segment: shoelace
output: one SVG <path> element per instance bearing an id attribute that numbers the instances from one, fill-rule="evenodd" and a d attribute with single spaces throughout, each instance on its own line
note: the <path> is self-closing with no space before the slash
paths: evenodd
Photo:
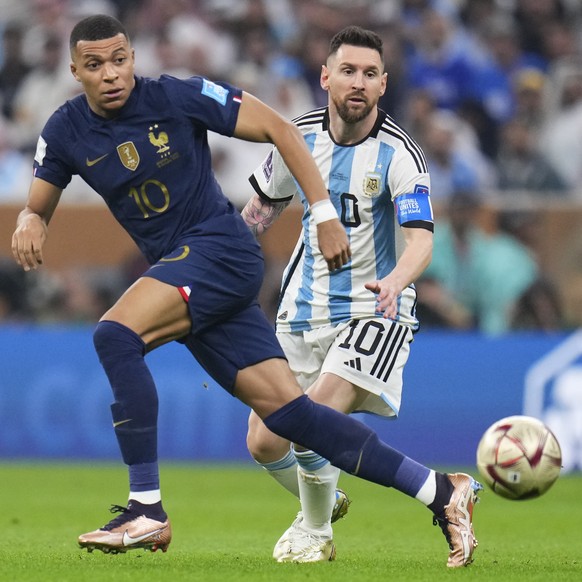
<path id="1" fill-rule="evenodd" d="M 448 530 L 448 525 L 450 524 L 449 520 L 444 517 L 438 517 L 435 515 L 433 515 L 433 527 L 438 525 L 441 529 L 445 537 L 450 549 L 453 550 L 453 546 L 452 544 L 450 532 Z"/>
<path id="2" fill-rule="evenodd" d="M 131 511 L 126 507 L 114 504 L 112 504 L 109 510 L 111 514 L 112 513 L 120 513 L 122 514 L 114 518 L 107 524 L 100 529 L 105 531 L 109 531 L 114 528 L 119 526 L 134 518 L 127 515 L 127 514 L 131 514 Z"/>
<path id="3" fill-rule="evenodd" d="M 328 541 L 319 536 L 306 530 L 301 530 L 301 532 L 297 531 L 292 533 L 289 540 L 291 549 L 292 548 L 300 549 L 306 551 L 314 551 L 312 550 L 320 551 L 320 545 Z"/>

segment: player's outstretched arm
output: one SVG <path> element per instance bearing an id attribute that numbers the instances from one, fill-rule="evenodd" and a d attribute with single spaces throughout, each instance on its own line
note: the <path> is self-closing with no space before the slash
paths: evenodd
<path id="1" fill-rule="evenodd" d="M 17 263 L 22 266 L 25 271 L 38 268 L 43 262 L 43 249 L 48 233 L 48 225 L 61 196 L 61 189 L 39 178 L 34 178 L 31 184 L 26 206 L 20 213 L 17 219 L 17 226 L 12 238 L 12 253 Z"/>
<path id="2" fill-rule="evenodd" d="M 319 247 L 331 271 L 347 263 L 351 255 L 347 235 L 332 206 L 324 182 L 300 132 L 294 124 L 284 118 L 271 108 L 250 94 L 244 92 L 234 134 L 237 137 L 248 141 L 269 142 L 275 145 L 288 168 L 301 187 L 312 209 L 319 202 L 318 237 Z M 323 208 L 333 211 L 327 213 Z"/>
<path id="3" fill-rule="evenodd" d="M 404 289 L 418 278 L 428 266 L 432 257 L 433 235 L 431 231 L 421 228 L 408 228 L 404 226 L 403 231 L 406 246 L 395 267 L 387 276 L 380 280 L 372 281 L 365 284 L 367 289 L 377 294 L 377 311 L 383 313 L 383 318 L 392 319 L 396 317 L 397 309 L 397 298 Z"/>

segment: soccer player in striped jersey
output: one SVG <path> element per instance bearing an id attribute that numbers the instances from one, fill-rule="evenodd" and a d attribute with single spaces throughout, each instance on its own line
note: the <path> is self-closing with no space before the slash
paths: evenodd
<path id="1" fill-rule="evenodd" d="M 303 204 L 302 232 L 284 274 L 276 322 L 277 335 L 297 379 L 310 398 L 344 413 L 367 412 L 388 417 L 398 415 L 401 400 L 402 374 L 418 322 L 415 316 L 416 293 L 413 282 L 431 262 L 433 221 L 430 199 L 430 180 L 426 160 L 420 147 L 395 121 L 377 107 L 386 86 L 381 40 L 375 33 L 350 26 L 333 37 L 327 62 L 322 68 L 321 85 L 328 93 L 328 106 L 306 113 L 295 120 L 316 162 L 330 194 L 330 200 L 310 207 L 298 183 L 294 180 L 276 148 L 250 178 L 257 193 L 243 209 L 243 217 L 257 236 L 269 227 L 296 194 Z M 335 553 L 331 523 L 340 510 L 336 500 L 346 502 L 342 490 L 336 491 L 340 471 L 317 453 L 295 446 L 269 431 L 254 412 L 249 419 L 248 447 L 252 455 L 287 489 L 300 497 L 302 510 L 275 546 L 273 555 L 278 561 L 310 562 L 334 559 Z M 474 489 L 480 487 L 469 475 L 459 474 L 445 476 L 418 465 L 411 465 L 410 478 L 418 481 L 414 496 L 431 508 L 451 544 L 449 567 L 469 564 L 475 543 L 470 521 L 456 506 L 461 498 L 471 512 Z M 350 261 L 340 268 L 330 272 L 317 247 L 316 227 L 319 221 L 338 216 L 347 231 L 352 253 Z M 447 510 L 438 507 L 441 495 L 446 499 Z"/>

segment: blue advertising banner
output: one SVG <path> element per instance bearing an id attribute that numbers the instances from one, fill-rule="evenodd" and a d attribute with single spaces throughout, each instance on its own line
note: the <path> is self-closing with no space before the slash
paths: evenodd
<path id="1" fill-rule="evenodd" d="M 514 414 L 529 414 L 548 422 L 562 445 L 565 469 L 582 469 L 582 332 L 566 335 L 521 334 L 490 338 L 475 334 L 421 332 L 416 336 L 404 375 L 405 384 L 399 420 L 389 420 L 358 414 L 359 419 L 376 429 L 383 440 L 421 462 L 432 465 L 465 466 L 474 465 L 476 446 L 484 430 L 497 419 Z M 0 459 L 120 459 L 108 411 L 113 397 L 93 348 L 91 327 L 0 327 Z M 165 460 L 214 461 L 250 461 L 245 442 L 248 408 L 224 391 L 206 374 L 183 346 L 171 343 L 145 356 L 158 386 L 160 400 L 159 437 L 160 459 Z"/>

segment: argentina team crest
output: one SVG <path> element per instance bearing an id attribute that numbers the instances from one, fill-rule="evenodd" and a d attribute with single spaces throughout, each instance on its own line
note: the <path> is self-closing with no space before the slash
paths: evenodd
<path id="1" fill-rule="evenodd" d="M 140 161 L 140 157 L 138 152 L 133 142 L 126 142 L 116 147 L 120 159 L 123 165 L 128 169 L 132 171 L 136 170 L 138 166 Z"/>
<path id="2" fill-rule="evenodd" d="M 369 197 L 374 197 L 380 195 L 382 175 L 375 172 L 369 172 L 365 174 L 364 183 L 364 194 Z"/>

